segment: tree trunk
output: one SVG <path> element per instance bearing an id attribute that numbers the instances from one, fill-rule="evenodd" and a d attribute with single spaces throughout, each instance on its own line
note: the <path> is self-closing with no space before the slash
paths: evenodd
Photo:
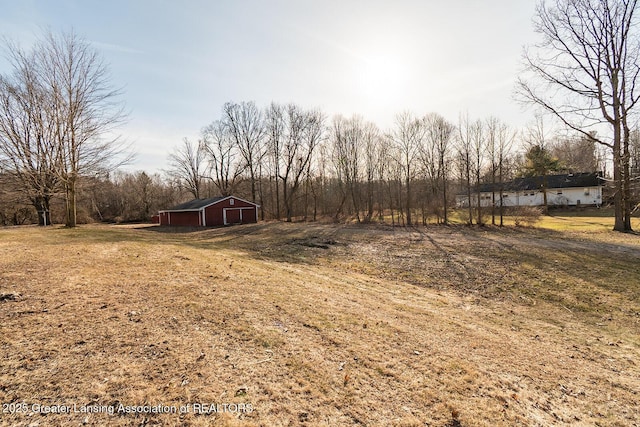
<path id="1" fill-rule="evenodd" d="M 276 174 L 275 181 L 275 189 L 276 205 L 275 216 L 277 220 L 280 220 L 280 210 L 281 212 L 280 205 L 279 180 L 277 175 Z"/>
<path id="2" fill-rule="evenodd" d="M 346 192 L 341 192 L 341 196 L 340 201 L 334 215 L 334 222 L 338 223 L 340 219 L 340 215 L 341 215 L 344 208 L 344 204 L 345 204 L 347 199 L 347 195 Z"/>
<path id="3" fill-rule="evenodd" d="M 367 223 L 371 222 L 374 213 L 373 190 L 373 184 L 371 180 L 369 180 L 367 184 L 367 213 L 365 221 Z"/>
<path id="4" fill-rule="evenodd" d="M 47 226 L 51 225 L 50 208 L 50 198 L 46 196 L 38 196 L 33 200 L 33 204 L 36 209 L 38 213 L 38 226 Z"/>
<path id="5" fill-rule="evenodd" d="M 543 180 L 542 184 L 543 198 L 543 213 L 544 215 L 548 215 L 548 208 L 547 187 L 547 175 L 543 174 L 542 180 Z"/>
<path id="6" fill-rule="evenodd" d="M 317 221 L 317 215 L 318 201 L 318 197 L 317 193 L 313 187 L 311 188 L 314 189 L 313 194 L 313 220 L 314 222 Z"/>
<path id="7" fill-rule="evenodd" d="M 263 222 L 265 219 L 264 201 L 263 180 L 262 163 L 260 163 L 259 168 L 259 174 L 258 189 L 259 199 L 261 207 L 260 211 L 261 219 Z"/>
<path id="8" fill-rule="evenodd" d="M 503 181 L 503 172 L 502 157 L 500 161 L 499 172 L 499 192 L 500 206 L 499 213 L 500 217 L 499 226 L 503 228 L 504 206 Z"/>
<path id="9" fill-rule="evenodd" d="M 623 148 L 622 164 L 623 180 L 623 205 L 624 227 L 624 231 L 629 232 L 633 231 L 631 223 L 632 206 L 631 199 L 630 155 L 629 148 L 629 132 L 625 129 Z"/>
<path id="10" fill-rule="evenodd" d="M 76 199 L 77 198 L 76 191 L 76 182 L 75 178 L 71 178 L 68 182 L 66 186 L 66 227 L 72 228 L 77 226 L 77 222 Z"/>
<path id="11" fill-rule="evenodd" d="M 495 164 L 492 164 L 492 204 L 491 209 L 492 221 L 492 225 L 496 226 L 496 194 L 495 190 L 496 184 Z"/>
<path id="12" fill-rule="evenodd" d="M 626 231 L 625 224 L 623 200 L 623 191 L 621 166 L 622 160 L 620 154 L 620 144 L 618 139 L 614 144 L 613 172 L 614 178 L 614 214 L 615 218 L 614 227 L 614 231 L 619 231 L 623 232 Z"/>
<path id="13" fill-rule="evenodd" d="M 445 175 L 443 171 L 443 178 L 442 176 L 443 184 L 443 215 L 444 226 L 448 224 L 448 217 L 447 196 L 447 190 L 446 173 Z"/>
<path id="14" fill-rule="evenodd" d="M 471 191 L 470 172 L 469 167 L 467 162 L 467 170 L 466 181 L 467 191 L 468 205 L 468 209 L 469 219 L 468 224 L 471 225 L 473 224 L 473 211 L 472 200 Z"/>
<path id="15" fill-rule="evenodd" d="M 477 195 L 477 224 L 479 225 L 483 225 L 482 218 L 482 217 L 481 194 L 479 185 L 479 179 L 477 183 L 476 182 L 477 187 L 476 191 Z"/>
<path id="16" fill-rule="evenodd" d="M 284 188 L 283 197 L 283 201 L 285 206 L 286 214 L 286 222 L 292 222 L 292 208 L 290 198 L 289 200 L 289 195 L 288 191 L 286 187 L 286 181 L 282 183 Z"/>
<path id="17" fill-rule="evenodd" d="M 303 221 L 307 223 L 308 217 L 308 204 L 309 184 L 309 176 L 307 171 L 307 177 L 305 178 L 304 189 L 303 203 L 304 207 Z"/>
<path id="18" fill-rule="evenodd" d="M 392 188 L 392 183 L 390 179 L 388 182 L 389 206 L 392 222 L 392 227 L 396 226 L 395 225 L 394 205 L 393 201 Z"/>
<path id="19" fill-rule="evenodd" d="M 406 196 L 406 225 L 410 226 L 411 224 L 412 226 L 411 205 L 411 196 L 410 179 L 411 178 L 407 177 L 406 182 L 407 195 Z"/>
<path id="20" fill-rule="evenodd" d="M 250 172 L 251 186 L 252 200 L 250 200 L 254 203 L 256 203 L 256 183 L 255 174 L 253 169 L 253 165 L 250 165 Z"/>
<path id="21" fill-rule="evenodd" d="M 355 188 L 355 184 L 352 182 L 350 186 L 351 190 L 351 196 L 358 225 L 360 222 L 361 224 L 360 211 L 360 207 L 357 195 L 356 194 Z"/>

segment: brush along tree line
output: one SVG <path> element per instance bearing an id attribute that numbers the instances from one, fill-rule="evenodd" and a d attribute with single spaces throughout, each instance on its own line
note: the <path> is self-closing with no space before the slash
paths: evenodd
<path id="1" fill-rule="evenodd" d="M 634 173 L 638 168 L 638 138 L 631 125 L 636 118 L 639 40 L 635 23 L 635 0 L 554 0 L 550 5 L 541 1 L 536 12 L 536 27 L 544 42 L 530 47 L 523 57 L 527 70 L 517 83 L 521 99 L 541 107 L 574 131 L 574 137 L 549 143 L 549 138 L 529 140 L 496 118 L 473 120 L 463 114 L 455 125 L 436 113 L 421 117 L 408 112 L 397 115 L 395 126 L 385 133 L 359 116 L 326 118 L 322 111 L 305 109 L 295 104 L 272 104 L 262 109 L 250 102 L 224 104 L 221 117 L 205 127 L 198 142 L 186 141 L 169 156 L 169 169 L 164 179 L 138 174 L 130 179 L 155 181 L 155 193 L 172 194 L 176 202 L 189 193 L 194 197 L 236 193 L 263 205 L 262 216 L 291 221 L 294 217 L 311 218 L 329 214 L 337 219 L 348 216 L 358 221 L 389 220 L 410 225 L 433 217 L 446 224 L 454 192 L 466 192 L 469 200 L 481 197 L 477 189 L 481 183 L 498 184 L 535 167 L 535 159 L 546 159 L 550 147 L 565 145 L 560 154 L 570 161 L 549 160 L 543 174 L 561 168 L 587 171 L 583 164 L 577 165 L 575 147 L 588 145 L 589 163 L 598 167 L 595 145 L 606 148 L 613 159 L 615 231 L 631 231 Z M 66 225 L 76 225 L 78 196 L 86 197 L 90 184 L 111 182 L 114 168 L 126 161 L 120 139 L 109 136 L 124 117 L 117 90 L 111 88 L 106 69 L 95 50 L 74 34 L 46 34 L 29 52 L 7 43 L 13 74 L 0 77 L 0 177 L 40 212 L 40 223 L 47 222 L 53 196 L 63 195 Z M 90 210 L 100 218 L 116 203 L 92 194 Z M 137 209 L 140 215 L 151 214 L 158 202 L 149 194 Z M 515 155 L 514 143 L 519 136 L 529 144 L 525 158 Z M 467 223 L 483 223 L 482 211 L 469 205 Z M 492 221 L 503 214 L 501 207 L 493 203 Z"/>

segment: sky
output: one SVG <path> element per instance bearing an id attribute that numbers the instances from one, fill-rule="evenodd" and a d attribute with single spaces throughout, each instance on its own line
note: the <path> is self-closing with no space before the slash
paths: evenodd
<path id="1" fill-rule="evenodd" d="M 137 157 L 126 169 L 159 172 L 168 167 L 167 156 L 185 137 L 197 141 L 202 128 L 218 118 L 224 102 L 254 101 L 263 108 L 273 101 L 320 109 L 328 116 L 357 114 L 386 130 L 393 128 L 396 115 L 407 110 L 419 116 L 436 111 L 455 124 L 460 114 L 468 113 L 471 119 L 484 119 L 494 115 L 517 129 L 533 122 L 533 113 L 514 100 L 513 90 L 521 65 L 523 46 L 538 42 L 532 23 L 536 2 L 528 0 L 396 0 L 392 1 L 322 0 L 187 0 L 179 1 L 149 0 L 0 0 L 0 34 L 28 48 L 47 28 L 55 32 L 72 30 L 87 41 L 100 53 L 110 69 L 112 85 L 123 89 L 122 101 L 129 112 L 128 120 L 118 131 L 131 145 Z M 0 58 L 0 74 L 11 72 L 4 56 Z"/>

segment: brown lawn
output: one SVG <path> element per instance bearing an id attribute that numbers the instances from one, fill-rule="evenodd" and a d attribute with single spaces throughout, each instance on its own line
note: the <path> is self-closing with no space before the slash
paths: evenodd
<path id="1" fill-rule="evenodd" d="M 139 226 L 82 226 L 76 229 L 24 227 L 0 229 L 0 426 L 98 425 L 413 426 L 541 426 L 574 425 L 631 426 L 640 424 L 640 236 L 609 233 L 586 233 L 486 228 L 434 227 L 404 230 L 370 226 L 270 223 L 218 229 L 188 231 Z"/>

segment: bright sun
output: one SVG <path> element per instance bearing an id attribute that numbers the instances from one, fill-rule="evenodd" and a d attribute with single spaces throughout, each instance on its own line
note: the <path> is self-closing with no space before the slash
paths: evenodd
<path id="1" fill-rule="evenodd" d="M 409 70 L 396 55 L 377 54 L 368 56 L 362 59 L 360 63 L 360 68 L 357 73 L 358 84 L 363 95 L 371 101 L 378 103 L 391 103 L 406 96 L 407 84 L 409 76 Z"/>

